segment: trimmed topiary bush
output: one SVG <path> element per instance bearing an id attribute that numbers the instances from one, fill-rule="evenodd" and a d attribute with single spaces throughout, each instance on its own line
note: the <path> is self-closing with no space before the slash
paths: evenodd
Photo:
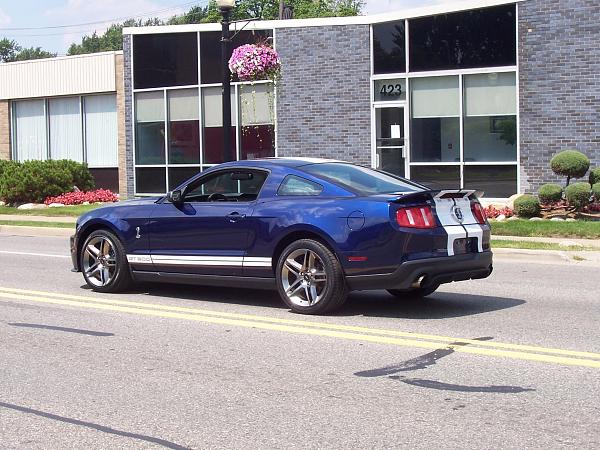
<path id="1" fill-rule="evenodd" d="M 594 186 L 595 184 L 600 183 L 600 167 L 599 167 L 590 171 L 589 180 L 590 185 Z"/>
<path id="2" fill-rule="evenodd" d="M 546 184 L 541 186 L 538 192 L 539 199 L 542 204 L 546 204 L 559 201 L 562 199 L 563 190 L 561 186 L 557 184 Z"/>
<path id="3" fill-rule="evenodd" d="M 539 201 L 535 196 L 531 195 L 524 195 L 517 198 L 514 202 L 514 212 L 520 217 L 527 218 L 534 217 L 539 215 L 541 211 L 541 207 Z"/>
<path id="4" fill-rule="evenodd" d="M 45 198 L 72 191 L 76 185 L 79 189 L 89 190 L 94 187 L 94 181 L 86 165 L 67 160 L 51 161 L 41 161 L 33 160 L 20 163 L 2 164 L 2 175 L 0 179 L 0 197 L 9 204 L 32 203 L 42 203 Z"/>
<path id="5" fill-rule="evenodd" d="M 568 186 L 565 190 L 565 195 L 568 202 L 570 206 L 580 209 L 586 206 L 590 203 L 591 191 L 591 186 L 586 182 L 581 182 Z"/>
<path id="6" fill-rule="evenodd" d="M 592 187 L 592 191 L 593 197 L 594 195 L 595 202 L 600 203 L 600 182 L 596 182 Z"/>
<path id="7" fill-rule="evenodd" d="M 567 177 L 567 186 L 569 185 L 571 178 L 582 178 L 587 172 L 590 165 L 590 161 L 588 157 L 582 153 L 576 150 L 566 150 L 559 153 L 553 157 L 550 164 L 552 169 L 555 174 L 565 176 Z"/>

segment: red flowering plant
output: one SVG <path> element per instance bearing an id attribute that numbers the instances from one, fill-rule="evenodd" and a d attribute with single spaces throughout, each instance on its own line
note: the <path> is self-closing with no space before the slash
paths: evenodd
<path id="1" fill-rule="evenodd" d="M 47 205 L 55 203 L 66 205 L 77 205 L 82 204 L 85 202 L 94 203 L 101 202 L 105 203 L 116 202 L 118 201 L 118 196 L 109 190 L 105 189 L 98 189 L 98 190 L 83 192 L 84 191 L 68 192 L 64 193 L 55 197 L 47 197 L 44 202 Z"/>
<path id="2" fill-rule="evenodd" d="M 484 212 L 487 218 L 490 219 L 494 219 L 501 215 L 503 215 L 507 218 L 511 217 L 514 215 L 514 211 L 510 208 L 509 207 L 497 208 L 492 205 L 487 206 L 489 207 L 484 208 Z"/>

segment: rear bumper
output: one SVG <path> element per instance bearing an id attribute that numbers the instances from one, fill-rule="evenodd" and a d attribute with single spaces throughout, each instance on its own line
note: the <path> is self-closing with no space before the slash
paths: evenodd
<path id="1" fill-rule="evenodd" d="M 394 272 L 386 274 L 351 276 L 346 277 L 348 285 L 351 290 L 391 289 L 406 290 L 411 289 L 411 285 L 420 277 L 424 276 L 422 287 L 426 288 L 433 285 L 473 279 L 487 278 L 492 272 L 492 251 L 486 251 L 481 253 L 471 253 L 454 256 L 424 259 L 404 262 Z"/>
<path id="2" fill-rule="evenodd" d="M 77 252 L 77 239 L 76 235 L 72 235 L 71 237 L 70 235 L 70 251 L 73 267 L 72 271 L 74 272 L 78 272 L 80 271 Z"/>

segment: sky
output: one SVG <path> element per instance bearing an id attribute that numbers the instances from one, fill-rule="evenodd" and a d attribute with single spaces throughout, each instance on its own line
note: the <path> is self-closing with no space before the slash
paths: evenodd
<path id="1" fill-rule="evenodd" d="M 65 0 L 0 0 L 0 38 L 7 37 L 16 41 L 23 47 L 38 47 L 64 55 L 72 42 L 80 42 L 83 35 L 90 34 L 96 30 L 101 34 L 112 22 L 121 22 L 128 18 L 170 17 L 184 12 L 194 5 L 206 4 L 208 0 Z M 444 3 L 456 2 L 461 0 L 366 0 L 364 14 L 375 14 L 400 9 Z"/>

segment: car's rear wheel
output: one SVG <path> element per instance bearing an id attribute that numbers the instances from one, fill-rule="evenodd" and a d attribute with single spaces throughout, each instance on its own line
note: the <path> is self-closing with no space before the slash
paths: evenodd
<path id="1" fill-rule="evenodd" d="M 130 286 L 132 279 L 125 251 L 121 242 L 114 234 L 106 230 L 98 230 L 91 233 L 86 239 L 81 248 L 80 255 L 80 266 L 86 283 L 93 289 L 100 292 L 117 292 L 125 289 Z"/>
<path id="2" fill-rule="evenodd" d="M 348 295 L 348 291 L 342 267 L 334 254 L 325 246 L 317 241 L 309 239 L 303 239 L 290 244 L 282 253 L 278 261 L 276 272 L 278 292 L 288 307 L 295 312 L 305 314 L 321 314 L 334 311 L 344 303 Z"/>
<path id="3" fill-rule="evenodd" d="M 439 288 L 439 284 L 435 284 L 426 288 L 419 288 L 408 290 L 404 290 L 388 289 L 387 291 L 392 295 L 400 299 L 417 299 L 422 298 L 431 294 L 435 292 Z"/>

